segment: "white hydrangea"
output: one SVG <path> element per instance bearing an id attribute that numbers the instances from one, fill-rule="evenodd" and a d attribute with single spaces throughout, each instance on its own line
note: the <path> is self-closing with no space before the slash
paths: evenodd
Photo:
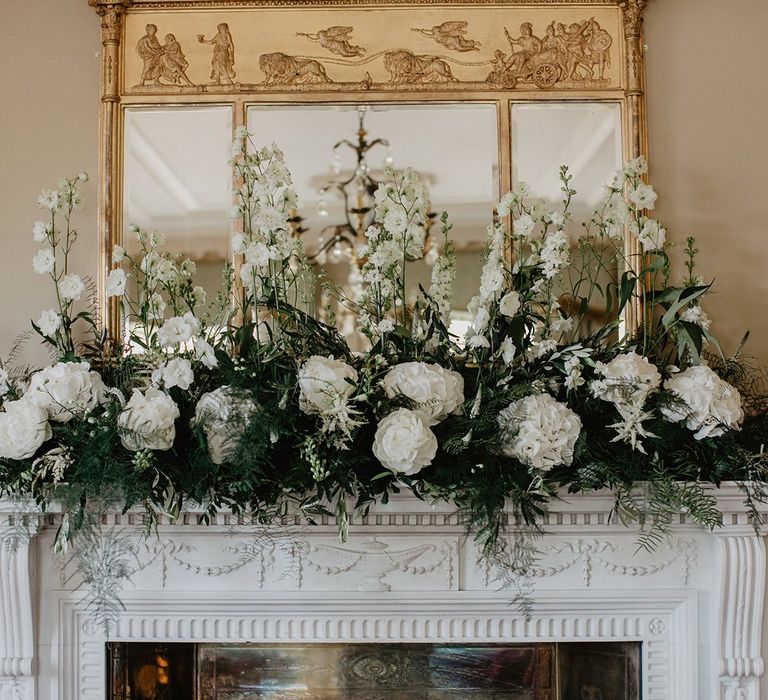
<path id="1" fill-rule="evenodd" d="M 62 321 L 60 314 L 55 309 L 49 308 L 51 309 L 44 310 L 36 323 L 43 335 L 50 338 L 54 337 L 59 328 L 61 327 Z"/>
<path id="2" fill-rule="evenodd" d="M 187 312 L 182 316 L 177 316 L 169 319 L 157 330 L 157 340 L 161 347 L 166 347 L 175 346 L 189 341 L 200 332 L 200 324 L 198 320 L 192 312 Z"/>
<path id="3" fill-rule="evenodd" d="M 299 404 L 302 411 L 308 414 L 322 414 L 333 410 L 337 405 L 339 401 L 345 402 L 353 395 L 358 377 L 357 371 L 344 361 L 337 360 L 332 357 L 312 356 L 303 364 L 298 373 L 298 382 L 300 390 Z"/>
<path id="4" fill-rule="evenodd" d="M 48 412 L 49 419 L 56 422 L 67 422 L 76 416 L 81 418 L 104 401 L 106 388 L 98 372 L 91 370 L 88 362 L 59 362 L 32 375 L 26 397 Z"/>
<path id="5" fill-rule="evenodd" d="M 578 415 L 548 394 L 538 394 L 514 401 L 506 408 L 501 411 L 497 419 L 501 434 L 501 446 L 504 454 L 517 459 L 530 468 L 546 471 L 554 467 L 572 464 L 575 444 L 580 434 L 582 425 Z"/>
<path id="6" fill-rule="evenodd" d="M 138 389 L 134 391 L 125 408 L 118 417 L 118 430 L 123 446 L 130 451 L 151 450 L 158 450 L 162 451 L 170 449 L 175 439 L 175 421 L 180 415 L 179 408 L 167 393 L 150 386 L 143 395 Z"/>
<path id="7" fill-rule="evenodd" d="M 196 406 L 193 425 L 201 425 L 205 433 L 210 459 L 215 464 L 222 464 L 232 459 L 242 436 L 258 409 L 257 404 L 233 387 L 225 385 L 202 395 Z"/>
<path id="8" fill-rule="evenodd" d="M 430 464 L 436 455 L 438 446 L 437 438 L 427 424 L 423 414 L 404 408 L 400 408 L 386 416 L 378 424 L 373 443 L 373 454 L 385 468 L 400 474 L 413 475 Z"/>
<path id="9" fill-rule="evenodd" d="M 705 365 L 697 365 L 689 368 L 668 378 L 664 384 L 664 388 L 671 393 L 675 402 L 661 409 L 664 416 L 671 422 L 684 422 L 689 429 L 695 432 L 694 438 L 698 440 L 722 435 L 728 429 L 739 429 L 744 416 L 740 394 L 737 389 L 720 378 L 715 372 Z"/>
<path id="10" fill-rule="evenodd" d="M 80 276 L 76 274 L 68 274 L 63 277 L 59 283 L 59 293 L 63 299 L 75 301 L 80 299 L 85 289 L 85 285 Z"/>
<path id="11" fill-rule="evenodd" d="M 401 394 L 415 403 L 414 410 L 422 414 L 430 426 L 440 422 L 456 411 L 464 401 L 464 381 L 462 376 L 457 372 L 443 368 L 439 365 L 420 362 L 407 362 L 398 365 L 389 370 L 381 382 L 387 396 L 391 399 Z"/>
<path id="12" fill-rule="evenodd" d="M 618 355 L 607 363 L 597 362 L 595 368 L 595 373 L 603 378 L 594 380 L 590 384 L 590 392 L 597 398 L 617 404 L 626 405 L 643 405 L 650 394 L 661 386 L 662 377 L 656 366 L 645 357 L 633 351 Z"/>
<path id="13" fill-rule="evenodd" d="M 52 431 L 48 419 L 47 411 L 26 397 L 19 400 L 6 402 L 3 407 L 4 411 L 0 413 L 0 458 L 17 460 L 30 459 L 43 444 L 52 437 Z"/>
<path id="14" fill-rule="evenodd" d="M 117 296 L 122 296 L 125 292 L 127 281 L 126 273 L 122 269 L 118 268 L 111 271 L 107 277 L 106 288 L 106 293 L 108 297 Z"/>

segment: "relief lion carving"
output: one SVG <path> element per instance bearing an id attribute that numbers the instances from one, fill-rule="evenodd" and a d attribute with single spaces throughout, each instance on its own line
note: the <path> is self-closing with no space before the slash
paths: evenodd
<path id="1" fill-rule="evenodd" d="M 259 59 L 259 66 L 265 76 L 264 85 L 328 84 L 333 82 L 328 76 L 325 68 L 318 60 L 291 56 L 281 52 L 262 54 Z"/>
<path id="2" fill-rule="evenodd" d="M 430 55 L 419 55 L 404 49 L 400 49 L 384 53 L 384 65 L 390 76 L 390 83 L 394 85 L 405 84 L 414 84 L 458 82 L 453 75 L 447 62 L 438 56 Z"/>

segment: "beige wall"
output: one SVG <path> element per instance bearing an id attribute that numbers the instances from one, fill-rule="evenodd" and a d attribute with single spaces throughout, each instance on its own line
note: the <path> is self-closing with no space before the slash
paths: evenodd
<path id="1" fill-rule="evenodd" d="M 698 236 L 703 275 L 716 278 L 716 291 L 706 306 L 717 319 L 716 331 L 731 348 L 747 327 L 752 329 L 751 352 L 768 363 L 768 324 L 764 323 L 761 303 L 768 301 L 768 231 L 762 214 L 766 197 L 768 86 L 764 29 L 768 24 L 768 2 L 764 0 L 652 0 L 647 14 L 649 102 L 652 180 L 660 191 L 659 212 L 680 250 L 687 234 Z M 85 0 L 0 0 L 0 25 L 4 31 L 0 49 L 0 271 L 0 354 L 5 355 L 13 339 L 52 300 L 43 279 L 34 275 L 29 262 L 36 249 L 29 230 L 39 214 L 34 202 L 38 190 L 63 175 L 85 170 L 95 175 L 97 165 L 98 21 Z M 94 274 L 96 262 L 95 191 L 92 181 L 87 187 L 90 200 L 82 215 L 83 235 L 76 266 L 85 273 Z"/>

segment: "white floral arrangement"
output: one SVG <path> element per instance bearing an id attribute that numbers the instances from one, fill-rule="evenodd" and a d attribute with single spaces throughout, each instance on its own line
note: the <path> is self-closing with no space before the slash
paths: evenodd
<path id="1" fill-rule="evenodd" d="M 163 235 L 133 227 L 139 254 L 115 245 L 105 293 L 119 305 L 126 331 L 122 338 L 107 338 L 88 303 L 91 284 L 68 268 L 77 233 L 71 218 L 81 202 L 83 174 L 41 194 L 38 201 L 48 218 L 32 227 L 40 246 L 32 268 L 52 281 L 57 305 L 44 311 L 32 327 L 57 356 L 53 365 L 32 372 L 0 366 L 0 487 L 3 493 L 35 498 L 43 507 L 54 498 L 70 508 L 56 547 L 65 550 L 89 508 L 144 505 L 150 523 L 159 516 L 176 517 L 188 500 L 205 504 L 209 517 L 222 507 L 265 522 L 288 511 L 336 514 L 344 532 L 349 498 L 362 510 L 405 487 L 421 498 L 455 502 L 488 557 L 512 557 L 504 535 L 508 507 L 532 526 L 560 487 L 578 491 L 611 486 L 617 492 L 617 511 L 663 528 L 671 510 L 684 508 L 703 525 L 714 525 L 712 497 L 702 485 L 732 478 L 744 484 L 748 506 L 763 498 L 766 396 L 740 354 L 725 358 L 700 302 L 710 287 L 695 277 L 693 240 L 687 242 L 685 280 L 672 283 L 665 228 L 650 216 L 656 200 L 642 157 L 625 164 L 607 187 L 605 199 L 580 230 L 570 221 L 571 177 L 561 169 L 563 204 L 553 211 L 522 182 L 500 200 L 488 239 L 478 292 L 469 303 L 470 327 L 462 339 L 450 333 L 456 263 L 447 216 L 442 215 L 442 245 L 435 247 L 431 284 L 414 303 L 405 293 L 407 264 L 424 256 L 428 191 L 411 169 L 394 175 L 376 191 L 375 219 L 360 253 L 359 295 L 338 298 L 354 312 L 369 349 L 354 353 L 336 328 L 316 319 L 316 275 L 286 221 L 298 203 L 280 149 L 254 147 L 247 131 L 239 128 L 230 153 L 235 186 L 233 251 L 238 263 L 226 268 L 221 293 L 211 302 L 194 282 L 195 264 L 165 252 Z M 638 481 L 654 485 L 642 506 L 630 493 Z M 590 304 L 598 302 L 604 319 L 595 328 L 587 322 Z M 622 322 L 629 307 L 639 310 L 636 328 Z M 626 231 L 636 240 L 637 253 L 625 253 Z"/>

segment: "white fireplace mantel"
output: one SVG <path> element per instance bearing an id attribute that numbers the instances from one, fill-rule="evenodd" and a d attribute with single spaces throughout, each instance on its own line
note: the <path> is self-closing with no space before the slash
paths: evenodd
<path id="1" fill-rule="evenodd" d="M 290 525 L 265 536 L 263 531 L 238 526 L 229 515 L 221 514 L 213 525 L 198 525 L 195 513 L 185 513 L 177 523 L 161 525 L 158 537 L 142 540 L 139 531 L 140 514 L 111 514 L 103 525 L 129 536 L 136 556 L 134 576 L 121 597 L 124 605 L 111 641 L 278 642 L 398 642 L 641 641 L 643 700 L 761 700 L 763 618 L 766 559 L 764 539 L 754 535 L 736 485 L 727 484 L 717 492 L 724 525 L 711 533 L 692 526 L 682 514 L 676 519 L 671 539 L 652 553 L 636 548 L 637 530 L 608 521 L 613 502 L 610 493 L 569 496 L 551 506 L 538 547 L 542 555 L 533 574 L 533 615 L 525 620 L 510 603 L 512 592 L 500 589 L 495 572 L 482 563 L 449 505 L 430 506 L 412 497 L 400 496 L 361 519 L 352 518 L 348 542 L 339 544 L 333 519 L 323 519 L 315 526 Z M 105 636 L 84 611 L 76 574 L 51 551 L 58 516 L 29 514 L 33 538 L 7 547 L 18 505 L 0 502 L 0 685 L 0 700 L 105 700 Z"/>

